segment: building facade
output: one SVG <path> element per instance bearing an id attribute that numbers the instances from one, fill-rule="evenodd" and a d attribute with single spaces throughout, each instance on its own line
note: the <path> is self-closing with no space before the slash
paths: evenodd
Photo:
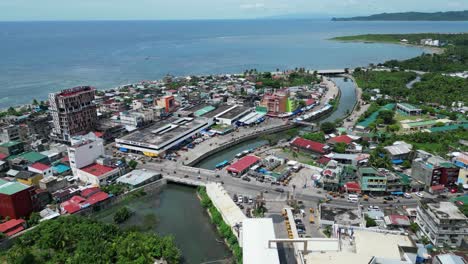
<path id="1" fill-rule="evenodd" d="M 456 166 L 452 163 L 442 158 L 423 151 L 418 151 L 418 158 L 414 159 L 412 164 L 412 168 L 411 177 L 424 183 L 428 191 L 431 191 L 431 188 L 435 186 L 441 186 L 450 187 L 456 184 L 457 182 L 460 168 Z"/>
<path id="2" fill-rule="evenodd" d="M 72 138 L 71 145 L 68 149 L 68 155 L 71 169 L 74 176 L 78 176 L 78 170 L 95 162 L 95 160 L 104 155 L 105 153 L 103 140 L 97 137 L 92 133 L 87 134 L 89 135 Z"/>
<path id="3" fill-rule="evenodd" d="M 460 211 L 457 206 L 450 202 L 428 203 L 423 199 L 419 204 L 417 211 L 416 223 L 418 224 L 422 233 L 437 247 L 441 246 L 460 247 L 465 236 L 468 236 L 468 218 L 462 213 Z"/>
<path id="4" fill-rule="evenodd" d="M 12 219 L 17 219 L 23 217 L 28 217 L 33 209 L 33 203 L 32 198 L 34 195 L 34 187 L 30 186 L 17 182 L 11 182 L 5 181 L 0 179 L 0 215 L 4 218 L 8 216 Z"/>
<path id="5" fill-rule="evenodd" d="M 49 102 L 50 106 L 49 110 L 53 119 L 53 128 L 51 138 L 57 141 L 65 142 L 69 142 L 72 136 L 87 133 L 94 129 L 97 121 L 97 112 L 95 103 L 93 101 L 95 97 L 95 88 L 88 86 L 82 86 L 69 89 L 63 90 L 61 92 L 49 94 Z"/>
<path id="6" fill-rule="evenodd" d="M 358 169 L 357 173 L 360 181 L 361 190 L 364 192 L 385 192 L 387 188 L 387 178 L 386 176 L 375 169 L 371 167 L 363 167 Z"/>

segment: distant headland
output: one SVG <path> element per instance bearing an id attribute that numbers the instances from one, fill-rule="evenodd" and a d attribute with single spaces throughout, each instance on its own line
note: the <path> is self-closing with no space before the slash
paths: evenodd
<path id="1" fill-rule="evenodd" d="M 468 10 L 463 11 L 459 11 L 437 12 L 432 13 L 416 12 L 387 13 L 376 14 L 367 16 L 360 16 L 345 18 L 332 18 L 332 21 L 468 21 Z"/>

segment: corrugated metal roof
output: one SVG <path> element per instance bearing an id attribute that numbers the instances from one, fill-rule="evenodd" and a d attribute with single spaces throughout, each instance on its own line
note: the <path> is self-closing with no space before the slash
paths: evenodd
<path id="1" fill-rule="evenodd" d="M 3 194 L 7 195 L 11 195 L 16 193 L 27 189 L 31 187 L 30 186 L 17 182 L 9 182 L 4 180 L 0 180 L 0 193 Z"/>

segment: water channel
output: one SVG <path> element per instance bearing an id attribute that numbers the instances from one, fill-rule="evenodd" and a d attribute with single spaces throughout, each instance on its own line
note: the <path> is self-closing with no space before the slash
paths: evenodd
<path id="1" fill-rule="evenodd" d="M 190 264 L 197 264 L 224 259 L 231 257 L 231 253 L 222 241 L 211 223 L 207 214 L 201 206 L 196 194 L 195 188 L 172 184 L 168 184 L 160 194 L 149 194 L 143 197 L 131 201 L 127 203 L 123 203 L 98 213 L 94 217 L 108 223 L 113 223 L 113 216 L 119 208 L 125 206 L 133 212 L 132 218 L 120 225 L 123 229 L 135 226 L 147 232 L 154 232 L 163 235 L 171 235 L 175 237 L 176 244 L 181 250 L 184 258 L 183 263 Z"/>
<path id="2" fill-rule="evenodd" d="M 317 122 L 333 122 L 337 119 L 344 118 L 352 111 L 357 99 L 356 90 L 356 86 L 353 80 L 349 78 L 337 77 L 332 79 L 340 89 L 341 95 L 338 107 L 334 112 L 324 118 L 325 119 L 314 121 Z M 235 155 L 245 150 L 259 147 L 268 144 L 268 141 L 260 139 L 252 139 L 236 145 L 228 149 L 219 152 L 203 160 L 196 165 L 196 167 L 213 170 L 217 164 L 225 160 L 230 161 L 235 158 Z M 300 129 L 307 132 L 309 128 L 305 127 Z M 287 135 L 283 133 L 285 137 Z"/>

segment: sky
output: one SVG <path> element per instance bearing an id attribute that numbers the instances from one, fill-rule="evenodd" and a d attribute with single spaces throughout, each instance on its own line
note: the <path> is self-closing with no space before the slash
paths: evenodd
<path id="1" fill-rule="evenodd" d="M 0 21 L 49 20 L 169 20 L 192 19 L 243 19 L 271 17 L 298 14 L 314 17 L 322 17 L 368 15 L 376 13 L 414 11 L 426 12 L 468 10 L 468 0 L 255 0 L 251 1 L 247 0 L 0 0 Z"/>

